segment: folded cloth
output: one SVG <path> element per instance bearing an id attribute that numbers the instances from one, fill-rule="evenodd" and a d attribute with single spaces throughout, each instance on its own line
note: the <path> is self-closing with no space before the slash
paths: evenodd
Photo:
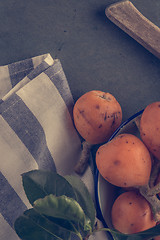
<path id="1" fill-rule="evenodd" d="M 31 207 L 24 192 L 22 184 L 21 174 L 34 169 L 43 169 L 56 171 L 62 175 L 73 174 L 73 169 L 79 158 L 81 150 L 81 141 L 73 125 L 72 112 L 74 101 L 59 59 L 53 60 L 50 54 L 46 54 L 4 66 L 0 66 L 0 133 L 0 154 L 1 158 L 0 163 L 0 240 L 17 240 L 19 239 L 13 228 L 15 219 L 22 214 L 24 210 Z M 88 188 L 94 198 L 94 184 L 92 172 L 89 166 L 82 179 Z M 106 235 L 95 235 L 92 239 L 107 239 Z"/>

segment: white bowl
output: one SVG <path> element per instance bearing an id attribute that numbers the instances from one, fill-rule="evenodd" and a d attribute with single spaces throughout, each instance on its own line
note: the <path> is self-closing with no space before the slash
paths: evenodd
<path id="1" fill-rule="evenodd" d="M 95 178 L 95 198 L 96 202 L 97 214 L 98 217 L 102 222 L 105 228 L 106 227 L 113 228 L 111 221 L 111 211 L 112 205 L 117 196 L 120 194 L 121 189 L 109 183 L 102 177 L 97 168 Z M 109 140 L 110 141 L 116 136 L 123 133 L 130 133 L 135 135 L 138 137 L 140 137 L 138 128 L 137 127 L 135 121 L 138 117 L 140 117 L 143 111 L 142 109 L 141 111 L 135 114 L 128 119 L 128 120 L 121 124 L 121 125 L 114 133 Z M 107 236 L 109 240 L 113 240 L 111 234 L 107 233 Z"/>

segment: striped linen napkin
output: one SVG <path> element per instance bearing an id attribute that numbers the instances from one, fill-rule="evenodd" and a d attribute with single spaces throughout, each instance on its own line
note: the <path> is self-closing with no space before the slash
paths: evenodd
<path id="1" fill-rule="evenodd" d="M 60 175 L 74 174 L 73 169 L 80 156 L 81 148 L 81 143 L 78 135 L 73 125 L 72 116 L 72 111 L 74 102 L 64 73 L 60 61 L 52 59 L 51 54 L 46 54 L 4 66 L 0 66 L 0 110 L 1 114 L 0 119 L 0 240 L 17 240 L 19 239 L 14 230 L 13 225 L 16 218 L 23 213 L 24 210 L 31 207 L 25 195 L 22 184 L 21 174 L 28 171 L 39 168 L 49 170 L 56 170 Z M 94 198 L 94 185 L 92 172 L 89 166 L 82 179 L 88 188 Z M 90 239 L 107 239 L 106 235 L 100 233 L 96 236 L 90 237 Z"/>

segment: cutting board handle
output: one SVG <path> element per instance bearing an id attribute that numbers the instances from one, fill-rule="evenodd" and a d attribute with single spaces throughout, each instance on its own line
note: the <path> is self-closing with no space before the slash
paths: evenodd
<path id="1" fill-rule="evenodd" d="M 160 28 L 154 24 L 140 13 L 137 9 L 130 1 L 126 0 L 127 1 L 123 1 L 113 4 L 106 8 L 105 13 L 108 18 L 115 24 L 134 39 L 138 42 L 144 47 L 157 57 L 160 58 Z"/>

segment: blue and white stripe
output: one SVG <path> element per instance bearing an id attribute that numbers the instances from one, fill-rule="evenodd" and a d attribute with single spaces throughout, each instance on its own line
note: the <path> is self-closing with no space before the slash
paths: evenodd
<path id="1" fill-rule="evenodd" d="M 19 239 L 13 229 L 13 225 L 16 218 L 26 209 L 31 207 L 25 195 L 22 184 L 21 174 L 34 169 L 46 169 L 56 171 L 60 174 L 64 175 L 73 173 L 73 169 L 80 156 L 81 148 L 81 142 L 73 125 L 72 116 L 72 111 L 74 102 L 66 78 L 59 60 L 53 60 L 49 53 L 40 56 L 7 65 L 8 66 L 0 66 L 0 148 L 0 240 L 17 240 Z M 93 192 L 93 181 L 91 171 L 89 167 L 83 179 L 92 194 Z"/>

